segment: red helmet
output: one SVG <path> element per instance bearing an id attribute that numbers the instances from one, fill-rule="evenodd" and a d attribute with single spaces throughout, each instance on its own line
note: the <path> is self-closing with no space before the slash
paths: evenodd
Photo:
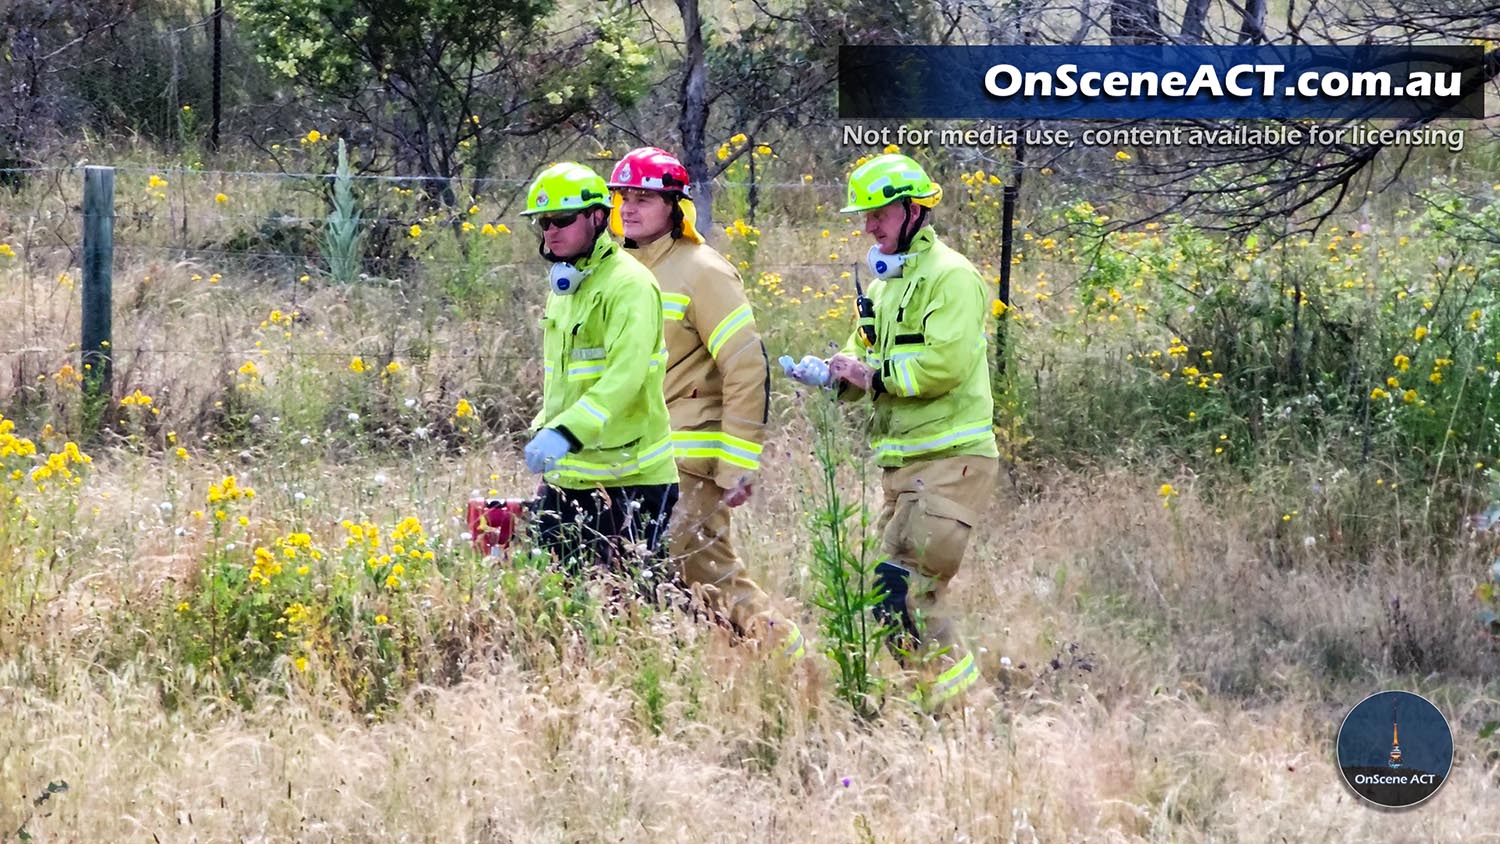
<path id="1" fill-rule="evenodd" d="M 633 150 L 625 155 L 613 169 L 607 186 L 612 189 L 633 188 L 680 194 L 684 196 L 690 196 L 690 181 L 688 171 L 677 157 L 661 149 L 653 147 L 646 147 Z"/>

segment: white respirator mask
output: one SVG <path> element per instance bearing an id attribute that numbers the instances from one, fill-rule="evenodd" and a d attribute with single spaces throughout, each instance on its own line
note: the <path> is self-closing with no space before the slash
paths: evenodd
<path id="1" fill-rule="evenodd" d="M 881 251 L 879 245 L 872 245 L 867 255 L 867 263 L 872 272 L 880 279 L 887 279 L 900 276 L 903 270 L 904 265 L 908 260 L 911 253 L 888 254 Z"/>
<path id="2" fill-rule="evenodd" d="M 549 281 L 551 289 L 554 293 L 561 295 L 570 295 L 576 291 L 586 277 L 590 274 L 591 270 L 581 270 L 571 263 L 561 262 L 552 263 L 549 273 Z"/>

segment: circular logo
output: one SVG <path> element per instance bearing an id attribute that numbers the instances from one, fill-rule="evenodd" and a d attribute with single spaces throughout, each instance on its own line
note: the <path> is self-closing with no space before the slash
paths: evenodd
<path id="1" fill-rule="evenodd" d="M 544 208 L 548 205 L 549 197 L 546 191 L 539 191 L 536 197 L 536 206 L 540 208 Z"/>
<path id="2" fill-rule="evenodd" d="M 1369 696 L 1355 706 L 1346 717 L 1338 733 L 1336 752 L 1342 776 L 1351 789 L 1364 799 L 1379 806 L 1397 808 L 1414 806 L 1431 797 L 1447 778 L 1453 762 L 1453 738 L 1448 722 L 1433 704 L 1419 695 L 1403 691 L 1386 691 Z"/>
<path id="3" fill-rule="evenodd" d="M 884 274 L 887 270 L 887 263 L 882 260 L 877 260 L 874 265 L 874 269 L 877 274 Z"/>
<path id="4" fill-rule="evenodd" d="M 571 286 L 571 282 L 567 277 L 557 279 L 556 283 L 557 287 L 560 291 L 567 291 Z"/>
<path id="5" fill-rule="evenodd" d="M 619 181 L 624 182 L 630 182 L 632 177 L 632 172 L 630 164 L 626 163 L 622 168 L 619 175 Z"/>

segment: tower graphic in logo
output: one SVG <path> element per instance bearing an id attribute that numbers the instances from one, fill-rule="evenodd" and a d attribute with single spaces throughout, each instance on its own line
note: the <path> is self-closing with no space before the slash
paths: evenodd
<path id="1" fill-rule="evenodd" d="M 1451 770 L 1453 755 L 1452 732 L 1444 716 L 1431 702 L 1416 694 L 1402 691 L 1386 691 L 1367 697 L 1351 710 L 1339 730 L 1336 748 L 1338 763 L 1345 782 L 1360 797 L 1379 806 L 1395 808 L 1414 806 L 1428 799 L 1439 789 Z M 1403 730 L 1407 741 L 1402 744 Z"/>
<path id="2" fill-rule="evenodd" d="M 1399 743 L 1399 723 L 1396 710 L 1399 702 L 1393 699 L 1392 704 L 1392 745 L 1388 757 L 1388 766 L 1392 769 L 1398 769 L 1402 767 L 1402 752 Z"/>

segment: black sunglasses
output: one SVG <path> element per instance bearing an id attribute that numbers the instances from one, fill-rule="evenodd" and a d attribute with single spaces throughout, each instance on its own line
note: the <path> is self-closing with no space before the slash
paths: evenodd
<path id="1" fill-rule="evenodd" d="M 575 211 L 570 213 L 543 217 L 533 217 L 533 224 L 543 232 L 553 228 L 565 228 L 572 225 L 584 211 Z"/>

